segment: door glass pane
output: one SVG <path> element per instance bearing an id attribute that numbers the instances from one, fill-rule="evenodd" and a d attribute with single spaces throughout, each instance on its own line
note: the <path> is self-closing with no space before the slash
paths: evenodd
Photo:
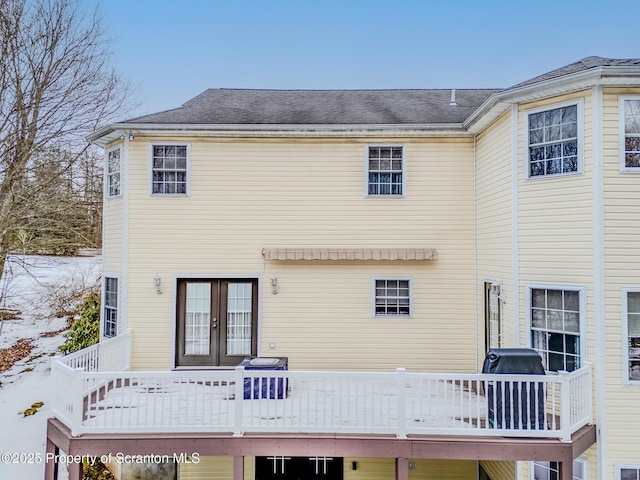
<path id="1" fill-rule="evenodd" d="M 211 286 L 209 283 L 202 282 L 198 283 L 187 283 L 186 288 L 185 336 L 185 355 L 209 355 L 210 351 L 210 346 Z"/>
<path id="2" fill-rule="evenodd" d="M 227 340 L 226 345 L 227 355 L 251 355 L 252 323 L 252 283 L 228 283 L 227 306 Z"/>
<path id="3" fill-rule="evenodd" d="M 496 289 L 487 284 L 487 298 L 488 308 L 487 312 L 488 318 L 488 326 L 489 330 L 488 334 L 489 342 L 489 348 L 500 348 L 500 341 L 499 337 L 500 333 L 500 308 L 498 295 Z"/>

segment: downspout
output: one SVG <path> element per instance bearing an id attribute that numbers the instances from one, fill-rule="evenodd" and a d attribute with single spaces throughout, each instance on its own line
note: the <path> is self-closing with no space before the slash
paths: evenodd
<path id="1" fill-rule="evenodd" d="M 593 176 L 593 214 L 594 276 L 593 296 L 594 308 L 594 367 L 597 438 L 597 463 L 598 479 L 607 479 L 606 450 L 606 410 L 605 406 L 606 396 L 606 382 L 605 373 L 606 369 L 605 312 L 605 277 L 604 238 L 604 172 L 603 127 L 603 90 L 601 85 L 595 85 L 592 89 L 592 122 Z"/>

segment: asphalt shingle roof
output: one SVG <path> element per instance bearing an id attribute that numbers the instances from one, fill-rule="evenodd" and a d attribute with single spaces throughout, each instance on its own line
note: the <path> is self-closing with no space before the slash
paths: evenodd
<path id="1" fill-rule="evenodd" d="M 594 68 L 607 67 L 630 66 L 640 66 L 640 59 L 618 59 L 606 58 L 595 56 L 586 57 L 578 61 L 535 77 L 515 85 L 510 88 L 514 88 L 531 85 L 537 83 L 570 74 L 576 73 Z"/>
<path id="2" fill-rule="evenodd" d="M 168 124 L 255 124 L 309 125 L 354 124 L 370 125 L 383 124 L 460 124 L 491 95 L 500 90 L 494 89 L 457 89 L 455 94 L 456 106 L 450 106 L 451 89 L 419 90 L 263 90 L 241 89 L 208 89 L 179 108 L 132 119 L 125 123 Z"/>
<path id="3" fill-rule="evenodd" d="M 455 95 L 456 105 L 450 105 L 451 89 L 383 90 L 269 90 L 247 89 L 208 89 L 178 108 L 135 118 L 127 121 L 122 124 L 179 125 L 412 125 L 461 124 L 489 98 L 494 94 L 532 85 L 589 69 L 627 66 L 640 67 L 640 59 L 616 59 L 597 57 L 587 57 L 578 61 L 517 84 L 507 89 L 456 89 Z"/>

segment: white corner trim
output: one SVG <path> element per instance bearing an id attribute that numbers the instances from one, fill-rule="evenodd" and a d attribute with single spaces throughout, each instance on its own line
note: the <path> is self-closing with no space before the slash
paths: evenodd
<path id="1" fill-rule="evenodd" d="M 605 314 L 605 277 L 604 240 L 604 156 L 603 137 L 604 133 L 603 124 L 603 87 L 598 85 L 592 88 L 592 118 L 593 194 L 593 237 L 594 259 L 593 313 L 594 329 L 594 366 L 595 376 L 594 380 L 598 441 L 597 458 L 598 478 L 606 478 L 607 465 L 606 456 L 606 384 L 604 375 L 606 371 Z"/>
<path id="2" fill-rule="evenodd" d="M 519 159 L 518 133 L 519 113 L 518 104 L 511 106 L 511 153 L 512 157 L 511 168 L 511 206 L 512 216 L 511 220 L 512 228 L 512 280 L 513 330 L 513 347 L 517 348 L 521 345 L 520 330 L 521 319 L 520 308 L 519 283 L 519 229 L 518 225 L 519 221 L 519 178 L 518 169 L 520 164 Z"/>

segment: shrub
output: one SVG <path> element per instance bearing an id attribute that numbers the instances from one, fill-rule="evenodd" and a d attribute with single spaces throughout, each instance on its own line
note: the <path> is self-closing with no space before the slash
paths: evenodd
<path id="1" fill-rule="evenodd" d="M 66 342 L 59 348 L 62 353 L 67 354 L 98 343 L 99 339 L 100 311 L 100 298 L 99 294 L 95 292 L 91 292 L 85 299 L 80 306 L 79 313 L 79 318 L 73 321 L 70 330 L 65 334 Z"/>

